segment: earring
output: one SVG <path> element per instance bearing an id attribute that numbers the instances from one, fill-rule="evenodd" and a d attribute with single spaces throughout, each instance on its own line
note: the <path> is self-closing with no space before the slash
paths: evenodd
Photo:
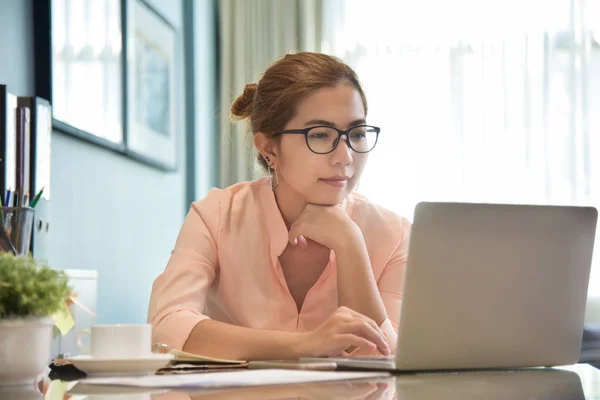
<path id="1" fill-rule="evenodd" d="M 273 191 L 279 186 L 279 180 L 277 170 L 276 168 L 272 168 L 275 173 L 275 179 L 274 181 L 273 176 L 270 165 L 268 165 L 268 171 L 271 183 L 271 187 Z"/>
<path id="2" fill-rule="evenodd" d="M 270 157 L 266 156 L 264 156 L 264 160 L 265 160 L 267 165 L 269 177 L 271 182 L 271 187 L 273 191 L 279 186 L 279 180 L 277 170 L 276 168 L 271 168 L 271 166 Z M 272 171 L 272 169 L 275 173 L 276 182 L 274 182 Z"/>
<path id="3" fill-rule="evenodd" d="M 359 190 L 360 182 L 361 181 L 359 181 L 356 186 L 354 190 L 354 191 L 358 191 Z"/>

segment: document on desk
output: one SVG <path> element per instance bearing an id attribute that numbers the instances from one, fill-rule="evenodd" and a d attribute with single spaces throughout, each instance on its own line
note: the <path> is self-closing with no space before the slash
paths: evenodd
<path id="1" fill-rule="evenodd" d="M 389 372 L 343 372 L 321 371 L 279 370 L 248 370 L 244 371 L 204 373 L 184 375 L 156 375 L 137 377 L 93 377 L 80 380 L 83 385 L 105 385 L 139 387 L 156 388 L 176 388 L 180 387 L 211 388 L 250 386 L 258 386 L 315 382 L 361 379 L 370 379 L 390 376 Z"/>

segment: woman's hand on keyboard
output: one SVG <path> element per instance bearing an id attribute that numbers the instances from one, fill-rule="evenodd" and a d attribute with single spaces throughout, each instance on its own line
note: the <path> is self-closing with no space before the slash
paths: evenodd
<path id="1" fill-rule="evenodd" d="M 378 350 L 381 354 L 388 355 L 390 353 L 385 334 L 374 321 L 369 318 L 346 307 L 341 307 L 319 327 L 312 331 L 305 333 L 301 352 L 307 356 L 319 357 L 326 356 L 337 356 L 345 354 L 345 350 L 351 347 L 365 349 L 371 352 Z"/>

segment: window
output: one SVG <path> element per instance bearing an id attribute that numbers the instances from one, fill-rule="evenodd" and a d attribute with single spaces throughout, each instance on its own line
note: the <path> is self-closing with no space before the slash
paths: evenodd
<path id="1" fill-rule="evenodd" d="M 121 0 L 96 0 L 92 1 L 70 0 L 52 0 L 52 101 L 54 118 L 77 129 L 118 144 L 123 142 L 123 125 L 122 105 L 123 84 L 122 59 Z"/>
<path id="2" fill-rule="evenodd" d="M 404 2 L 328 0 L 325 4 L 323 51 L 339 56 L 355 68 L 366 89 L 369 102 L 368 123 L 382 127 L 378 145 L 372 154 L 360 184 L 360 191 L 375 201 L 412 220 L 415 204 L 421 200 L 588 205 L 600 207 L 600 17 L 600 0 L 576 1 L 483 1 L 477 0 Z M 600 296 L 600 256 L 596 255 L 590 283 L 589 296 Z"/>

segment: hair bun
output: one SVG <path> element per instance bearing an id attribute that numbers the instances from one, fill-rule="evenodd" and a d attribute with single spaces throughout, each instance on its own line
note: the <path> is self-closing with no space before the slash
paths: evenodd
<path id="1" fill-rule="evenodd" d="M 231 113 L 234 118 L 239 119 L 243 119 L 249 117 L 252 112 L 253 104 L 254 97 L 257 89 L 257 83 L 251 83 L 246 85 L 243 92 L 233 103 L 231 107 Z"/>

